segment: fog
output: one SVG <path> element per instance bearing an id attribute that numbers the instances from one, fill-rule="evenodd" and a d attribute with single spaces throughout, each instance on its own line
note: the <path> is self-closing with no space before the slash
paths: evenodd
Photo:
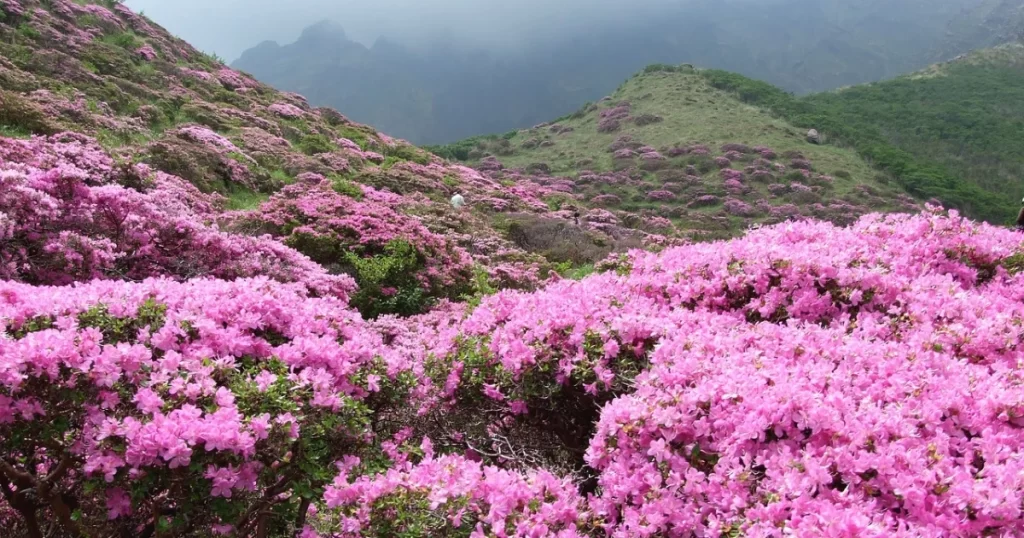
<path id="1" fill-rule="evenodd" d="M 424 43 L 442 36 L 452 44 L 495 49 L 515 48 L 549 38 L 574 34 L 594 26 L 645 18 L 662 9 L 679 6 L 687 1 L 711 1 L 707 0 L 520 0 L 371 0 L 206 0 L 127 0 L 126 5 L 140 11 L 203 51 L 217 54 L 230 62 L 247 49 L 267 39 L 284 44 L 293 41 L 305 27 L 324 19 L 331 19 L 343 26 L 349 38 L 370 46 L 380 36 L 408 44 Z"/>

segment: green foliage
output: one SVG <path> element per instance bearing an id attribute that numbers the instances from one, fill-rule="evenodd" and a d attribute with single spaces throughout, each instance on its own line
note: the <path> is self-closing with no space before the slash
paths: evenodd
<path id="1" fill-rule="evenodd" d="M 976 64 L 966 61 L 948 66 L 938 76 L 908 76 L 876 84 L 859 86 L 838 92 L 815 95 L 807 100 L 853 130 L 879 136 L 920 161 L 935 163 L 935 168 L 946 174 L 931 180 L 947 185 L 946 177 L 951 176 L 960 184 L 981 189 L 996 196 L 967 201 L 964 207 L 972 214 L 997 223 L 1006 222 L 1015 216 L 1015 202 L 1024 190 L 1024 109 L 1024 67 L 1000 64 Z M 919 179 L 924 183 L 932 178 Z"/>
<path id="2" fill-rule="evenodd" d="M 383 314 L 413 315 L 425 311 L 431 299 L 416 277 L 416 273 L 423 268 L 426 259 L 407 241 L 395 239 L 389 242 L 384 248 L 382 254 L 369 257 L 361 257 L 350 250 L 344 254 L 345 261 L 353 270 L 359 289 L 352 298 L 352 303 L 365 317 L 375 318 Z"/>
<path id="3" fill-rule="evenodd" d="M 356 200 L 362 200 L 364 196 L 363 190 L 360 185 L 348 179 L 341 176 L 331 176 L 330 178 L 332 189 L 338 193 L 347 196 Z"/>
<path id="4" fill-rule="evenodd" d="M 430 154 L 413 146 L 402 144 L 385 148 L 383 153 L 387 159 L 391 159 L 395 162 L 406 161 L 410 161 L 422 165 L 427 165 L 430 161 Z"/>
<path id="5" fill-rule="evenodd" d="M 298 142 L 297 147 L 304 153 L 308 155 L 314 155 L 322 153 L 329 153 L 338 148 L 324 135 L 320 134 L 307 134 Z"/>
<path id="6" fill-rule="evenodd" d="M 79 315 L 78 321 L 81 328 L 91 327 L 100 330 L 104 336 L 104 342 L 113 344 L 135 341 L 140 330 L 147 327 L 154 332 L 162 328 L 165 321 L 166 306 L 151 298 L 142 303 L 134 317 L 122 318 L 111 315 L 105 305 L 98 305 Z"/>
<path id="7" fill-rule="evenodd" d="M 569 265 L 566 267 L 559 267 L 559 273 L 565 278 L 573 280 L 580 280 L 597 272 L 597 270 L 594 263 L 588 263 L 577 266 Z"/>
<path id="8" fill-rule="evenodd" d="M 1006 258 L 1000 263 L 1009 273 L 1014 275 L 1018 274 L 1024 270 L 1024 253 L 1018 252 Z"/>
<path id="9" fill-rule="evenodd" d="M 33 27 L 27 23 L 21 23 L 17 28 L 17 33 L 19 37 L 29 40 L 35 40 L 41 37 L 40 32 Z"/>
<path id="10" fill-rule="evenodd" d="M 123 130 L 115 130 L 104 128 L 100 128 L 96 134 L 96 138 L 100 145 L 108 149 L 115 149 L 133 145 L 135 146 L 143 144 L 148 138 L 144 135 L 133 131 Z"/>
<path id="11" fill-rule="evenodd" d="M 31 137 L 32 133 L 31 131 L 21 126 L 8 125 L 0 123 L 0 136 L 11 138 L 19 138 L 26 139 Z"/>
<path id="12" fill-rule="evenodd" d="M 694 70 L 692 66 L 686 64 L 678 66 L 660 63 L 647 65 L 642 72 L 643 74 L 647 74 L 663 72 L 668 73 L 687 72 L 691 72 Z"/>
<path id="13" fill-rule="evenodd" d="M 99 38 L 102 42 L 126 49 L 131 50 L 138 48 L 141 44 L 141 40 L 131 30 L 103 35 Z"/>
<path id="14" fill-rule="evenodd" d="M 470 152 L 480 147 L 481 142 L 499 139 L 494 135 L 485 135 L 470 138 L 445 145 L 425 146 L 424 149 L 444 159 L 456 161 L 465 161 L 470 159 Z"/>
<path id="15" fill-rule="evenodd" d="M 968 144 L 985 125 L 977 117 L 974 122 L 954 123 L 940 129 L 934 122 L 945 116 L 941 112 L 933 114 L 909 104 L 919 98 L 917 84 L 912 78 L 862 87 L 847 98 L 845 92 L 799 99 L 769 84 L 724 71 L 709 70 L 699 72 L 714 87 L 734 94 L 745 102 L 765 108 L 800 128 L 815 128 L 833 140 L 852 147 L 869 162 L 892 175 L 898 184 L 910 193 L 921 198 L 937 198 L 948 206 L 960 209 L 970 216 L 996 222 L 1005 222 L 1014 214 L 1012 201 L 982 189 L 976 182 L 963 180 L 948 164 L 952 159 L 933 161 L 920 146 L 897 141 L 901 139 L 899 123 L 909 133 L 928 133 L 930 128 L 939 129 L 919 138 L 929 144 L 938 142 L 949 136 Z M 967 98 L 968 85 L 961 91 L 955 91 L 949 98 L 952 103 Z M 920 126 L 930 115 L 932 119 L 930 126 Z M 905 117 L 899 110 L 905 107 L 912 111 Z M 948 129 L 955 132 L 944 135 L 941 129 Z M 1008 130 L 995 138 L 1008 137 Z M 890 123 L 886 118 L 899 118 Z M 993 143 L 981 141 L 982 146 Z"/>
<path id="16" fill-rule="evenodd" d="M 472 279 L 470 283 L 470 290 L 460 299 L 468 304 L 470 310 L 474 309 L 479 306 L 484 298 L 497 292 L 499 290 L 493 286 L 491 282 L 490 277 L 485 268 L 481 266 L 474 266 Z"/>
<path id="17" fill-rule="evenodd" d="M 233 185 L 233 187 L 228 193 L 228 199 L 225 207 L 230 210 L 252 210 L 257 208 L 265 201 L 269 198 L 269 195 L 253 191 L 241 186 Z"/>
<path id="18" fill-rule="evenodd" d="M 62 129 L 56 123 L 34 104 L 15 93 L 0 90 L 0 123 L 7 131 L 37 134 L 53 134 Z"/>
<path id="19" fill-rule="evenodd" d="M 339 136 L 346 138 L 354 142 L 365 150 L 368 143 L 368 138 L 366 133 L 356 128 L 349 125 L 343 125 L 338 127 L 338 132 Z"/>
<path id="20" fill-rule="evenodd" d="M 195 58 L 198 63 L 210 68 L 218 68 L 224 65 L 224 60 L 215 53 L 200 52 Z"/>
<path id="21" fill-rule="evenodd" d="M 15 340 L 21 339 L 28 334 L 52 328 L 55 321 L 52 317 L 46 316 L 34 317 L 24 321 L 18 326 L 12 323 L 7 330 L 8 335 Z"/>

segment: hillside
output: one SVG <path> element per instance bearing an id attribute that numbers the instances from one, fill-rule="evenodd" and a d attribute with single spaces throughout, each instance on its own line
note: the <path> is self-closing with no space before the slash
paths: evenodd
<path id="1" fill-rule="evenodd" d="M 807 142 L 807 129 L 798 129 L 713 87 L 701 73 L 687 67 L 654 66 L 628 80 L 613 94 L 558 121 L 501 136 L 482 137 L 431 149 L 439 154 L 464 161 L 497 179 L 503 177 L 500 168 L 521 172 L 568 176 L 567 191 L 592 205 L 620 211 L 672 218 L 677 227 L 696 237 L 733 235 L 756 223 L 776 222 L 796 216 L 809 216 L 845 223 L 868 211 L 913 208 L 899 190 L 850 149 Z"/>
<path id="2" fill-rule="evenodd" d="M 402 36 L 383 36 L 370 47 L 347 39 L 341 24 L 321 23 L 308 28 L 294 43 L 264 42 L 243 53 L 232 65 L 277 88 L 304 93 L 314 104 L 334 107 L 353 118 L 420 144 L 448 143 L 476 135 L 524 128 L 570 112 L 613 91 L 621 81 L 650 63 L 689 64 L 737 72 L 799 94 L 891 78 L 974 49 L 1000 43 L 1017 31 L 1024 0 L 726 0 L 692 0 L 661 6 L 659 17 L 588 25 L 586 33 L 566 32 L 545 40 L 527 40 L 509 50 L 481 50 L 447 38 L 425 48 L 402 45 Z M 574 22 L 586 20 L 587 12 L 580 12 Z"/>
<path id="3" fill-rule="evenodd" d="M 850 147 L 907 191 L 920 198 L 937 198 L 947 207 L 959 208 L 973 217 L 1001 224 L 1010 222 L 1016 215 L 1019 196 L 1009 190 L 1020 190 L 1021 84 L 1021 45 L 1013 44 L 977 52 L 892 80 L 799 98 L 763 82 L 721 71 L 700 72 L 712 85 L 803 129 L 816 128 L 835 144 Z"/>
<path id="4" fill-rule="evenodd" d="M 808 218 L 759 227 L 730 240 L 692 243 L 660 212 L 675 204 L 666 186 L 649 214 L 588 208 L 578 195 L 607 184 L 633 189 L 683 164 L 679 186 L 762 192 L 758 178 L 793 173 L 777 197 L 820 196 L 842 222 L 865 209 L 841 201 L 852 195 L 883 207 L 891 193 L 863 178 L 872 172 L 848 150 L 802 143 L 800 132 L 711 87 L 721 74 L 657 67 L 625 84 L 619 96 L 553 125 L 561 136 L 579 136 L 579 146 L 558 147 L 550 127 L 477 143 L 516 155 L 532 139 L 561 168 L 597 146 L 592 137 L 646 136 L 674 144 L 662 154 L 621 139 L 622 165 L 598 155 L 590 165 L 622 168 L 575 178 L 554 176 L 538 163 L 521 172 L 481 158 L 480 172 L 455 164 L 225 67 L 116 1 L 0 0 L 0 527 L 4 536 L 35 538 L 590 538 L 835 536 L 1018 536 L 1024 533 L 1024 247 L 1020 234 L 931 208 L 916 214 L 867 213 L 845 227 Z M 828 181 L 820 171 L 835 165 L 850 173 Z M 448 206 L 454 192 L 464 193 L 468 207 Z M 779 149 L 750 147 L 762 137 Z"/>
<path id="5" fill-rule="evenodd" d="M 664 242 L 676 234 L 671 228 L 643 231 L 637 220 L 597 230 L 573 226 L 570 214 L 554 212 L 547 199 L 565 194 L 526 175 L 503 184 L 352 121 L 333 110 L 311 107 L 303 96 L 279 92 L 199 52 L 119 4 L 10 2 L 4 3 L 0 65 L 0 134 L 18 139 L 43 134 L 49 139 L 12 144 L 8 155 L 65 143 L 64 131 L 75 131 L 74 143 L 117 169 L 92 187 L 114 182 L 151 200 L 188 191 L 195 203 L 160 218 L 204 223 L 193 240 L 202 245 L 204 234 L 220 234 L 222 242 L 250 241 L 249 237 L 265 232 L 335 274 L 353 275 L 361 290 L 353 300 L 366 315 L 421 312 L 440 299 L 457 299 L 481 286 L 532 288 L 556 266 L 562 270 L 598 261 L 612 251 L 652 241 Z M 91 262 L 69 274 L 24 274 L 21 278 L 37 283 L 58 283 L 101 276 L 160 273 L 146 259 L 129 262 L 129 253 L 142 247 L 129 241 L 112 247 L 115 252 L 90 252 L 118 230 L 89 223 L 76 232 L 90 241 L 67 247 Z M 565 232 L 541 246 L 510 242 L 510 226 L 527 221 Z M 181 275 L 246 274 L 253 269 L 215 268 L 206 266 L 176 268 Z M 471 211 L 452 211 L 447 201 L 457 191 L 472 201 Z M 35 248 L 46 251 L 48 238 L 38 239 Z M 60 254 L 48 263 L 60 265 Z"/>
<path id="6" fill-rule="evenodd" d="M 1019 201 L 1024 195 L 1024 81 L 1024 44 L 1017 43 L 974 52 L 918 72 L 880 83 L 859 86 L 809 97 L 807 101 L 850 129 L 878 133 L 883 139 L 921 160 L 940 164 L 956 177 L 997 196 L 992 206 L 975 207 L 975 214 L 1001 222 L 1014 218 Z"/>

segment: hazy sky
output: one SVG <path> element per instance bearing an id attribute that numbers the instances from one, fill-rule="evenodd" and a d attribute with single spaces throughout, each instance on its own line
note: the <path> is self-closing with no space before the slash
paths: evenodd
<path id="1" fill-rule="evenodd" d="M 293 41 L 304 27 L 326 18 L 340 23 L 351 38 L 369 45 L 381 34 L 405 42 L 416 42 L 438 35 L 454 36 L 467 43 L 504 47 L 558 33 L 572 33 L 592 25 L 651 15 L 650 10 L 693 0 L 478 0 L 144 0 L 126 0 L 128 6 L 145 14 L 201 50 L 216 53 L 231 62 L 244 50 L 265 40 L 275 40 L 282 44 Z"/>

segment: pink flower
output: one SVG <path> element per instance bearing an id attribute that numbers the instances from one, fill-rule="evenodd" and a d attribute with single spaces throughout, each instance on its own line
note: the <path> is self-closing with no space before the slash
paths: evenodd
<path id="1" fill-rule="evenodd" d="M 106 505 L 108 512 L 108 519 L 111 520 L 117 519 L 123 516 L 131 515 L 132 512 L 131 499 L 123 489 L 119 488 L 111 488 L 106 491 Z"/>
<path id="2" fill-rule="evenodd" d="M 484 384 L 483 387 L 484 394 L 489 398 L 499 401 L 503 401 L 505 397 L 501 392 L 495 385 L 491 384 Z"/>
<path id="3" fill-rule="evenodd" d="M 156 414 L 160 412 L 164 402 L 154 391 L 148 388 L 144 388 L 137 391 L 137 392 L 133 399 L 140 411 L 149 414 Z"/>
<path id="4" fill-rule="evenodd" d="M 278 377 L 267 370 L 263 370 L 255 377 L 255 381 L 260 392 L 266 392 L 272 384 L 273 384 L 277 381 Z"/>

